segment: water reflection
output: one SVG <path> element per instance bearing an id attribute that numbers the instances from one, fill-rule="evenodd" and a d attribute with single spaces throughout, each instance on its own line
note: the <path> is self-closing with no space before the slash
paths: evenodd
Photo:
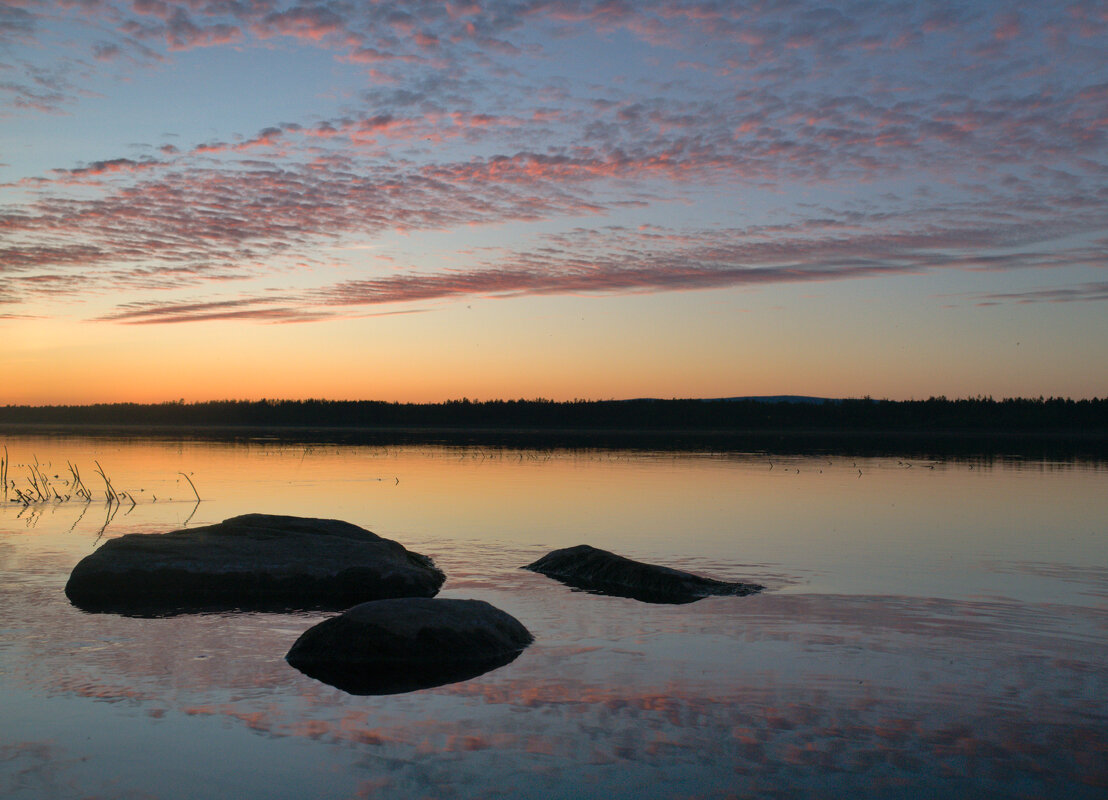
<path id="1" fill-rule="evenodd" d="M 548 453 L 492 457 L 446 449 L 291 448 L 269 443 L 240 448 L 222 445 L 8 441 L 11 454 L 36 452 L 40 461 L 98 458 L 118 486 L 141 498 L 131 515 L 117 514 L 104 536 L 176 529 L 187 515 L 172 475 L 191 470 L 204 499 L 191 526 L 254 511 L 343 518 L 432 556 L 449 577 L 441 596 L 487 599 L 534 632 L 536 644 L 495 671 L 407 694 L 356 697 L 297 672 L 282 660 L 293 640 L 325 616 L 319 612 L 214 614 L 156 619 L 88 615 L 68 605 L 61 591 L 70 570 L 96 543 L 102 508 L 62 505 L 36 509 L 32 526 L 16 507 L 0 510 L 0 665 L 5 732 L 0 741 L 0 793 L 12 797 L 127 795 L 168 798 L 238 794 L 273 796 L 641 796 L 1102 797 L 1108 785 L 1108 546 L 1102 537 L 1108 506 L 1104 470 L 1084 466 L 953 462 L 904 468 L 897 460 L 776 457 L 771 471 L 765 457 L 629 457 L 624 453 Z M 697 573 L 766 584 L 764 593 L 667 607 L 576 592 L 520 568 L 551 549 L 582 542 Z"/>
<path id="2" fill-rule="evenodd" d="M 49 683 L 47 693 L 130 707 L 145 718 L 189 736 L 191 718 L 220 719 L 250 735 L 304 741 L 333 761 L 369 768 L 383 759 L 393 765 L 381 789 L 432 791 L 456 772 L 484 787 L 526 794 L 588 778 L 617 797 L 661 789 L 704 797 L 731 784 L 756 794 L 773 789 L 784 795 L 855 791 L 876 797 L 907 787 L 946 794 L 1094 796 L 1106 777 L 1098 766 L 1108 740 L 1108 723 L 1100 699 L 1106 684 L 1103 644 L 1095 645 L 1084 634 L 1104 628 L 1103 610 L 1067 619 L 1016 604 L 950 603 L 921 607 L 912 598 L 746 597 L 742 614 L 711 608 L 686 619 L 677 614 L 643 615 L 634 603 L 598 616 L 594 597 L 540 592 L 534 601 L 548 610 L 537 644 L 516 661 L 485 677 L 402 697 L 360 701 L 301 677 L 269 657 L 303 619 L 246 615 L 143 631 L 84 653 L 85 668 Z M 136 639 L 156 635 L 161 655 L 136 646 Z M 240 644 L 228 653 L 218 640 L 229 632 Z M 455 762 L 454 755 L 484 753 L 481 762 Z M 609 767 L 617 767 L 627 784 L 618 784 Z M 727 605 L 724 598 L 697 605 Z"/>
<path id="3" fill-rule="evenodd" d="M 417 691 L 470 680 L 509 664 L 519 656 L 518 650 L 477 661 L 429 663 L 414 663 L 399 665 L 360 665 L 349 667 L 320 664 L 300 664 L 294 666 L 309 677 L 353 695 L 391 695 Z"/>

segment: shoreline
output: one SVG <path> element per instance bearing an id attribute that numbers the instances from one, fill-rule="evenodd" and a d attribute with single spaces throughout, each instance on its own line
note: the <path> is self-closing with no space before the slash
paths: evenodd
<path id="1" fill-rule="evenodd" d="M 852 428 L 848 429 L 804 428 L 605 428 L 541 426 L 382 425 L 377 426 L 178 424 L 0 422 L 0 436 L 32 435 L 119 438 L 146 438 L 209 441 L 282 441 L 290 443 L 310 443 L 379 445 L 418 444 L 456 446 L 486 446 L 531 449 L 613 449 L 801 453 L 809 452 L 863 455 L 911 454 L 1051 457 L 1108 458 L 1108 431 L 1041 430 L 885 429 Z"/>

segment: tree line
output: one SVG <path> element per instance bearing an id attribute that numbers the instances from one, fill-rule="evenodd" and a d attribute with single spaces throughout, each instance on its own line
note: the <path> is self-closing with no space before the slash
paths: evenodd
<path id="1" fill-rule="evenodd" d="M 1108 434 L 1108 399 L 1014 398 L 995 400 L 990 397 L 955 399 L 935 396 L 926 400 L 893 401 L 864 398 L 800 403 L 742 399 L 718 400 L 592 400 L 554 401 L 544 399 L 472 401 L 466 398 L 438 403 L 402 403 L 379 401 L 292 400 L 229 400 L 146 404 L 126 403 L 34 406 L 22 405 L 0 406 L 0 424 L 137 426 L 304 427 L 351 428 L 460 428 L 562 430 L 721 431 L 858 431 L 1016 433 Z"/>

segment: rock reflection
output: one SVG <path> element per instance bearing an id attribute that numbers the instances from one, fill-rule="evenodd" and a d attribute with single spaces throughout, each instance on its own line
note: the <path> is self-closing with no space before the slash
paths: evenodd
<path id="1" fill-rule="evenodd" d="M 601 588 L 590 582 L 577 580 L 565 577 L 551 576 L 555 580 L 576 592 L 598 596 L 619 597 L 657 605 L 687 605 L 706 599 L 706 595 L 684 594 L 677 594 L 669 592 L 661 592 L 609 584 Z"/>
<path id="2" fill-rule="evenodd" d="M 414 541 L 452 576 L 442 594 L 483 598 L 519 618 L 538 638 L 523 659 L 407 693 L 357 696 L 362 686 L 322 683 L 283 661 L 290 644 L 326 613 L 226 613 L 148 618 L 85 614 L 66 602 L 62 589 L 68 571 L 89 550 L 99 519 L 49 507 L 32 530 L 12 510 L 0 516 L 1 704 L 8 738 L 0 744 L 0 795 L 188 798 L 225 795 L 231 787 L 251 796 L 606 797 L 990 797 L 1102 798 L 1108 790 L 1108 614 L 1102 541 L 1094 537 L 1106 508 L 1102 471 L 968 470 L 954 463 L 933 471 L 867 468 L 864 482 L 848 470 L 793 473 L 714 461 L 623 465 L 594 458 L 517 468 L 481 461 L 405 453 L 389 460 L 309 456 L 311 491 L 289 492 L 302 452 L 226 462 L 227 503 L 206 500 L 199 517 L 283 502 L 341 508 L 349 495 L 371 497 L 350 514 Z M 771 584 L 775 591 L 675 606 L 590 597 L 518 567 L 541 553 L 573 542 L 586 525 L 591 539 L 698 573 Z M 117 517 L 110 533 L 165 530 L 165 516 L 188 513 L 160 502 Z M 368 475 L 401 473 L 400 484 L 345 483 L 355 467 Z M 186 455 L 212 475 L 221 462 L 190 449 Z M 703 532 L 675 540 L 674 521 L 694 524 Z"/>
<path id="3" fill-rule="evenodd" d="M 309 602 L 294 603 L 284 599 L 269 600 L 261 598 L 256 600 L 225 602 L 218 601 L 189 603 L 156 601 L 142 602 L 126 602 L 71 600 L 72 605 L 83 613 L 112 615 L 135 619 L 162 619 L 192 616 L 262 613 L 280 615 L 300 613 L 316 613 L 342 611 L 350 606 L 350 601 Z"/>
<path id="4" fill-rule="evenodd" d="M 383 695 L 398 694 L 437 687 L 472 679 L 511 663 L 520 655 L 518 651 L 495 658 L 477 662 L 426 664 L 408 664 L 401 667 L 364 665 L 346 668 L 333 665 L 309 664 L 295 666 L 302 672 L 310 677 L 353 695 Z"/>
<path id="5" fill-rule="evenodd" d="M 162 620 L 103 618 L 93 641 L 84 616 L 56 603 L 48 617 L 53 634 L 38 641 L 21 680 L 41 682 L 50 696 L 118 705 L 179 736 L 194 736 L 196 720 L 221 720 L 252 736 L 301 741 L 326 762 L 351 768 L 350 780 L 369 783 L 392 796 L 424 794 L 442 785 L 469 785 L 532 796 L 584 781 L 609 797 L 673 795 L 707 797 L 732 791 L 761 796 L 895 795 L 906 787 L 930 795 L 1098 797 L 1108 785 L 1102 754 L 1108 751 L 1108 719 L 1099 700 L 1108 681 L 1103 648 L 1079 635 L 1104 625 L 1103 611 L 1046 609 L 996 602 L 919 601 L 913 598 L 759 595 L 740 605 L 720 600 L 675 610 L 615 604 L 599 619 L 591 599 L 553 589 L 536 597 L 527 618 L 543 607 L 550 613 L 527 657 L 480 676 L 451 675 L 428 687 L 348 684 L 305 677 L 280 660 L 279 653 L 309 621 L 308 616 L 218 615 Z M 425 691 L 367 701 L 350 695 L 392 689 Z M 71 643 L 84 640 L 90 648 L 75 660 Z M 623 638 L 598 638 L 613 628 L 627 629 Z"/>

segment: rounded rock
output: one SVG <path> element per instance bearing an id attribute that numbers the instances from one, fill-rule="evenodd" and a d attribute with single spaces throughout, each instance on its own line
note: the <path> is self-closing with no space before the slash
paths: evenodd
<path id="1" fill-rule="evenodd" d="M 373 599 L 413 596 L 430 597 L 437 593 L 446 578 L 429 557 L 407 550 L 402 545 L 345 521 L 259 514 L 247 514 L 214 525 L 159 534 L 130 534 L 109 540 L 75 566 L 64 590 L 76 606 L 92 611 L 119 611 L 123 613 L 177 613 L 190 610 L 239 609 L 343 608 Z"/>
<path id="2" fill-rule="evenodd" d="M 305 674 L 354 694 L 390 694 L 445 684 L 473 677 L 513 661 L 533 640 L 531 633 L 514 617 L 482 600 L 400 598 L 366 602 L 313 626 L 299 637 L 286 656 L 287 661 Z"/>

